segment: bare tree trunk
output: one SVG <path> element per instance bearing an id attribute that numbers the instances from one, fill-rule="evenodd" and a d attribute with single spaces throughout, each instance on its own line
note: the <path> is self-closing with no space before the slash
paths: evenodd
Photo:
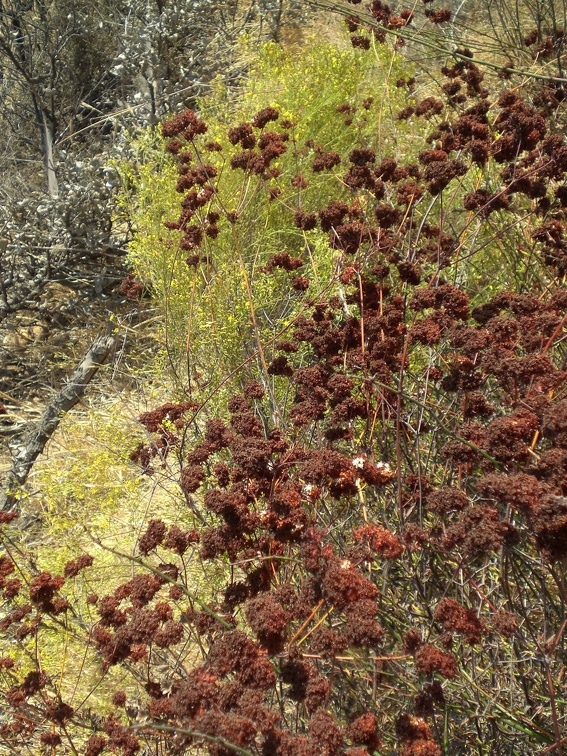
<path id="1" fill-rule="evenodd" d="M 58 197 L 59 191 L 57 178 L 54 165 L 53 146 L 53 133 L 52 128 L 45 113 L 42 111 L 43 125 L 44 147 L 44 161 L 47 179 L 49 193 L 52 198 Z"/>
<path id="2" fill-rule="evenodd" d="M 108 358 L 114 345 L 114 336 L 103 336 L 97 338 L 87 351 L 78 367 L 56 396 L 44 410 L 40 419 L 17 448 L 12 460 L 12 465 L 7 475 L 0 493 L 0 511 L 13 511 L 18 509 L 17 493 L 26 481 L 36 460 L 57 428 L 64 414 L 77 404 L 92 379 L 100 367 Z"/>

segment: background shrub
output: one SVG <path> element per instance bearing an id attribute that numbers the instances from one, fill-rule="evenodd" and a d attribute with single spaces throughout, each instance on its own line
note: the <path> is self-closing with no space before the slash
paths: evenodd
<path id="1" fill-rule="evenodd" d="M 347 45 L 312 41 L 303 49 L 286 51 L 272 43 L 262 48 L 237 96 L 219 80 L 212 95 L 200 101 L 199 110 L 209 127 L 192 156 L 197 163 L 213 165 L 218 172 L 214 182 L 217 193 L 206 210 L 220 214 L 219 236 L 203 240 L 203 253 L 211 263 L 198 271 L 186 265 L 187 255 L 177 249 L 175 233 L 165 231 L 163 221 L 177 219 L 178 196 L 175 192 L 175 168 L 151 135 L 139 141 L 134 166 L 124 168 L 126 184 L 135 193 L 125 195 L 125 201 L 137 205 L 131 218 L 137 233 L 130 247 L 130 261 L 141 277 L 151 285 L 166 319 L 167 352 L 181 384 L 186 382 L 197 397 L 258 350 L 258 339 L 268 340 L 297 313 L 297 296 L 282 289 L 282 276 L 267 279 L 258 272 L 274 254 L 285 250 L 295 257 L 307 246 L 310 251 L 301 275 L 310 278 L 312 291 L 327 289 L 334 275 L 334 262 L 323 234 L 317 230 L 303 231 L 293 222 L 296 211 L 310 212 L 331 197 L 348 197 L 348 189 L 340 188 L 339 169 L 310 174 L 308 187 L 300 179 L 320 150 L 337 153 L 344 161 L 354 145 L 396 153 L 401 133 L 392 116 L 405 100 L 404 92 L 394 84 L 404 73 L 409 76 L 409 65 L 389 49 L 378 48 L 373 56 L 365 55 Z M 286 151 L 271 164 L 281 175 L 272 179 L 229 169 L 230 158 L 241 148 L 229 142 L 229 128 L 251 120 L 262 107 L 276 107 L 280 120 L 265 127 L 281 131 L 281 123 L 288 122 Z M 239 214 L 236 227 L 225 220 L 230 212 Z M 217 143 L 223 150 L 208 152 L 206 144 Z M 348 109 L 337 118 L 337 106 Z M 244 369 L 243 380 L 251 375 Z"/>

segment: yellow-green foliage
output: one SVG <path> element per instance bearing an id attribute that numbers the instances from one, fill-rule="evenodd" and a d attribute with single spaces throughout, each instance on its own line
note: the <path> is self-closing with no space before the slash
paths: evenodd
<path id="1" fill-rule="evenodd" d="M 136 419 L 141 407 L 125 407 L 123 402 L 99 404 L 86 414 L 70 414 L 65 417 L 44 459 L 35 469 L 33 482 L 40 508 L 38 524 L 24 531 L 15 559 L 25 571 L 26 553 L 32 553 L 35 569 L 63 575 L 66 562 L 85 552 L 95 557 L 93 565 L 65 582 L 60 594 L 70 600 L 73 610 L 44 622 L 40 629 L 41 665 L 53 680 L 59 680 L 63 699 L 76 707 L 87 696 L 90 704 L 100 707 L 102 701 L 109 701 L 114 690 L 119 686 L 136 696 L 136 682 L 123 671 L 114 667 L 104 674 L 89 633 L 99 618 L 96 610 L 86 601 L 89 595 L 105 596 L 139 571 L 137 543 L 150 519 L 161 518 L 167 523 L 190 529 L 196 525 L 190 509 L 185 505 L 177 484 L 179 475 L 174 454 L 169 456 L 167 467 L 162 470 L 157 463 L 154 477 L 141 476 L 139 467 L 130 462 L 129 455 L 140 441 L 147 441 Z M 218 568 L 204 570 L 197 556 L 188 551 L 184 558 L 188 582 L 203 601 L 211 600 L 219 580 Z M 34 644 L 33 639 L 14 652 L 23 672 L 34 663 Z M 184 596 L 177 604 L 179 613 L 187 609 L 187 600 Z M 159 403 L 159 397 L 148 397 L 148 403 Z"/>
<path id="2" fill-rule="evenodd" d="M 82 415 L 71 414 L 65 417 L 43 461 L 37 465 L 34 476 L 41 510 L 41 540 L 34 545 L 39 568 L 62 574 L 65 563 L 83 550 L 96 555 L 100 585 L 91 584 L 92 590 L 97 593 L 110 590 L 105 564 L 117 564 L 117 557 L 97 544 L 97 538 L 105 546 L 131 556 L 136 553 L 136 544 L 151 518 L 161 518 L 166 522 L 188 528 L 195 526 L 191 510 L 183 504 L 178 485 L 179 472 L 175 452 L 170 453 L 163 469 L 158 458 L 155 464 L 155 475 L 142 476 L 140 466 L 130 461 L 130 456 L 140 442 L 149 443 L 137 419 L 144 408 L 109 402 Z M 134 568 L 128 563 L 122 570 L 112 566 L 113 580 L 118 584 Z M 147 402 L 152 406 L 160 403 L 159 398 L 148 396 Z M 90 573 L 92 581 L 97 570 L 93 568 Z"/>
<path id="3" fill-rule="evenodd" d="M 148 485 L 127 457 L 136 446 L 141 432 L 136 428 L 135 414 L 124 417 L 120 406 L 108 406 L 90 410 L 86 416 L 67 415 L 62 423 L 55 441 L 50 445 L 47 457 L 38 468 L 35 480 L 41 493 L 42 519 L 49 532 L 49 540 L 58 542 L 61 547 L 57 552 L 57 558 L 63 562 L 88 542 L 87 530 L 112 536 L 114 543 L 123 543 L 123 532 L 131 532 L 145 515 L 139 508 Z M 62 565 L 51 563 L 45 568 L 58 570 Z"/>
<path id="4" fill-rule="evenodd" d="M 383 46 L 367 52 L 340 45 L 313 41 L 300 51 L 286 52 L 274 43 L 261 48 L 237 97 L 217 81 L 209 97 L 199 102 L 199 112 L 208 125 L 208 133 L 199 139 L 196 159 L 216 166 L 218 193 L 208 208 L 221 213 L 220 234 L 215 240 L 204 239 L 201 256 L 209 263 L 192 269 L 185 264 L 186 253 L 178 249 L 179 232 L 166 230 L 162 223 L 178 219 L 181 196 L 175 190 L 176 168 L 164 151 L 158 133 L 148 133 L 136 143 L 136 159 L 123 169 L 126 189 L 123 198 L 137 231 L 130 248 L 130 261 L 139 276 L 151 285 L 165 318 L 167 349 L 181 385 L 187 385 L 194 396 L 201 398 L 247 358 L 256 375 L 270 358 L 270 341 L 277 336 L 276 323 L 280 329 L 290 323 L 301 307 L 302 296 L 289 293 L 288 274 L 278 273 L 268 276 L 259 271 L 272 254 L 285 250 L 307 262 L 299 272 L 310 279 L 309 297 L 328 296 L 333 277 L 335 252 L 329 249 L 327 234 L 317 230 L 303 232 L 294 226 L 294 211 L 321 209 L 330 198 L 349 200 L 349 191 L 340 180 L 348 165 L 348 154 L 354 147 L 372 147 L 381 155 L 397 156 L 397 135 L 412 129 L 405 123 L 393 121 L 393 114 L 404 105 L 408 90 L 394 86 L 398 78 L 411 75 L 407 62 Z M 270 166 L 279 168 L 280 176 L 269 180 L 229 168 L 230 157 L 240 149 L 229 144 L 227 128 L 252 118 L 259 109 L 269 106 L 279 109 L 280 119 L 294 122 L 286 152 Z M 308 138 L 325 150 L 335 150 L 343 156 L 343 166 L 316 175 L 308 171 L 315 153 L 304 144 Z M 353 108 L 350 125 L 336 108 L 346 102 Z M 304 172 L 310 186 L 298 189 L 290 180 Z M 208 153 L 203 146 L 210 141 L 220 142 L 224 151 Z M 227 223 L 226 212 L 237 211 L 238 223 Z M 269 190 L 277 187 L 281 193 L 275 201 L 269 201 Z M 279 131 L 278 123 L 270 123 L 265 129 Z M 223 396 L 222 390 L 214 397 L 217 408 Z M 256 354 L 261 344 L 268 345 L 263 354 Z M 247 370 L 239 371 L 239 379 L 247 378 Z"/>
<path id="5" fill-rule="evenodd" d="M 397 137 L 408 129 L 403 122 L 394 122 L 396 113 L 405 103 L 408 90 L 394 86 L 396 82 L 411 75 L 412 69 L 407 60 L 387 47 L 379 45 L 369 51 L 355 50 L 346 38 L 341 45 L 312 40 L 300 50 L 285 51 L 275 43 L 269 43 L 262 47 L 251 67 L 238 98 L 219 81 L 215 83 L 212 95 L 199 103 L 200 111 L 208 122 L 222 128 L 239 120 L 250 119 L 261 107 L 277 107 L 282 118 L 298 123 L 294 132 L 301 147 L 307 139 L 313 139 L 327 150 L 345 151 L 364 144 L 377 150 L 378 160 L 385 156 L 399 157 L 396 151 Z M 346 103 L 356 108 L 351 127 L 345 128 L 344 119 L 337 115 L 336 108 Z M 360 105 L 368 96 L 374 99 L 368 111 Z M 403 154 L 407 156 L 407 146 L 403 144 Z"/>

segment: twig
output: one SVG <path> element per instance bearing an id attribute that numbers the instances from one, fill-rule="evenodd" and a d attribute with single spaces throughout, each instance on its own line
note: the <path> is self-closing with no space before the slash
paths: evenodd
<path id="1" fill-rule="evenodd" d="M 180 735 L 186 735 L 192 738 L 197 738 L 207 742 L 220 745 L 224 748 L 242 756 L 254 756 L 254 754 L 249 750 L 232 743 L 225 738 L 219 735 L 213 735 L 188 728 L 176 727 L 158 724 L 148 727 L 144 724 L 136 724 L 131 727 L 133 731 L 139 730 L 153 734 L 153 731 L 169 733 L 171 732 Z"/>

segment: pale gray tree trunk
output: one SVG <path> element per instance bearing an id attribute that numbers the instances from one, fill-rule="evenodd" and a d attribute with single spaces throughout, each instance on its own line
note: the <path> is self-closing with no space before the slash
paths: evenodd
<path id="1" fill-rule="evenodd" d="M 59 190 L 54 161 L 53 142 L 53 131 L 46 114 L 42 111 L 44 144 L 44 162 L 46 173 L 49 195 L 54 198 L 59 195 Z"/>

